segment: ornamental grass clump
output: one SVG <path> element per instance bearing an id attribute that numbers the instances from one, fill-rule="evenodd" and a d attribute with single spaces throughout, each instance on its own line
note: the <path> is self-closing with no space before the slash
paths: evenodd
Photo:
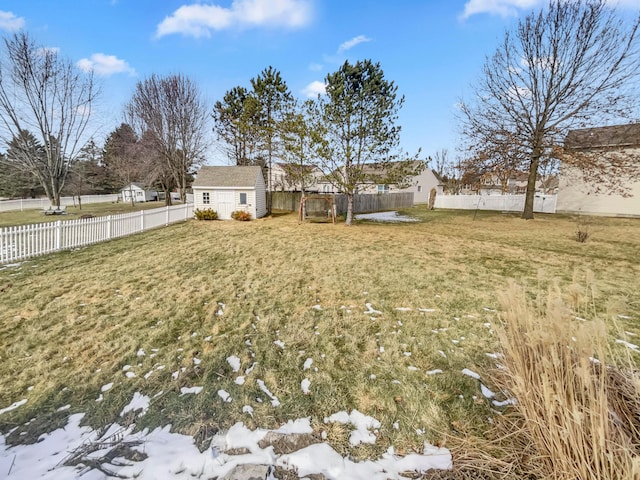
<path id="1" fill-rule="evenodd" d="M 502 348 L 501 367 L 493 376 L 494 385 L 514 401 L 511 411 L 497 421 L 502 437 L 509 440 L 502 445 L 529 472 L 537 478 L 554 479 L 640 479 L 640 378 L 634 370 L 630 360 L 617 365 L 612 361 L 606 325 L 602 321 L 577 318 L 562 300 L 562 292 L 554 291 L 549 294 L 545 305 L 539 302 L 537 309 L 527 302 L 523 289 L 512 283 L 501 296 L 503 312 L 494 326 Z M 585 297 L 589 297 L 589 288 L 585 288 Z"/>
<path id="2" fill-rule="evenodd" d="M 202 209 L 204 210 L 197 209 L 193 212 L 197 220 L 216 220 L 218 219 L 218 215 L 216 211 L 215 211 L 210 208 L 206 209 Z"/>
<path id="3" fill-rule="evenodd" d="M 251 214 L 248 212 L 240 210 L 238 210 L 231 213 L 231 217 L 235 220 L 240 221 L 250 221 L 252 218 Z"/>

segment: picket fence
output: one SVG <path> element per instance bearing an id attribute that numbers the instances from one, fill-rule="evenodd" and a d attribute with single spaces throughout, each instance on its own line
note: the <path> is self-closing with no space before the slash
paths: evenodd
<path id="1" fill-rule="evenodd" d="M 524 209 L 525 195 L 437 195 L 434 206 L 435 208 L 450 209 L 487 210 L 520 212 Z M 545 213 L 555 213 L 556 209 L 557 195 L 536 195 L 534 199 L 534 212 Z"/>
<path id="2" fill-rule="evenodd" d="M 81 247 L 133 234 L 155 228 L 186 220 L 193 217 L 193 204 L 184 204 L 175 206 L 146 210 L 130 213 L 82 219 L 0 228 L 0 265 L 54 252 Z"/>
<path id="3" fill-rule="evenodd" d="M 51 203 L 48 198 L 37 198 L 35 199 L 27 199 L 5 200 L 0 201 L 0 212 L 15 211 L 17 210 L 22 211 L 29 209 L 43 209 L 48 207 Z M 98 203 L 113 203 L 118 201 L 119 194 L 107 194 L 103 195 L 81 195 L 80 198 L 82 204 Z M 77 197 L 66 196 L 60 198 L 60 202 L 61 206 L 73 206 L 77 200 Z"/>

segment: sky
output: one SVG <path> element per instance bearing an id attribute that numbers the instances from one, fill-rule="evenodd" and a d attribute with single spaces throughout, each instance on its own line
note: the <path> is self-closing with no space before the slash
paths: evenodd
<path id="1" fill-rule="evenodd" d="M 54 48 L 83 70 L 93 69 L 101 85 L 102 95 L 94 111 L 94 127 L 99 144 L 122 120 L 123 105 L 131 98 L 137 83 L 151 75 L 185 74 L 196 82 L 211 105 L 236 85 L 250 87 L 250 80 L 270 65 L 279 70 L 292 93 L 301 100 L 321 92 L 327 74 L 336 71 L 345 60 L 352 62 L 367 59 L 380 63 L 386 79 L 394 81 L 405 100 L 398 121 L 402 127 L 401 147 L 411 155 L 420 149 L 422 158 L 444 149 L 454 156 L 459 139 L 459 128 L 456 119 L 456 104 L 471 96 L 473 83 L 479 78 L 485 58 L 494 53 L 505 32 L 532 9 L 541 7 L 545 0 L 400 0 L 392 1 L 348 0 L 59 0 L 1 0 L 0 5 L 0 34 L 6 36 L 25 30 L 43 47 Z M 632 18 L 640 12 L 640 0 L 613 0 L 622 15 Z M 224 164 L 228 161 L 212 149 L 207 164 Z"/>

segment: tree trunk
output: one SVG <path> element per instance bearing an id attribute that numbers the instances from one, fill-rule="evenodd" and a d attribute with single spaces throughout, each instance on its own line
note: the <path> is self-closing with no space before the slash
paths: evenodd
<path id="1" fill-rule="evenodd" d="M 353 215 L 353 206 L 354 194 L 352 193 L 347 193 L 347 209 L 345 225 L 348 226 L 352 225 Z"/>
<path id="2" fill-rule="evenodd" d="M 78 204 L 79 210 L 82 210 L 81 197 L 82 196 L 78 195 Z"/>
<path id="3" fill-rule="evenodd" d="M 534 219 L 534 214 L 533 210 L 534 206 L 535 184 L 536 184 L 540 155 L 535 148 L 531 156 L 531 161 L 529 169 L 524 209 L 521 218 L 524 219 Z"/>
<path id="4" fill-rule="evenodd" d="M 52 194 L 53 198 L 49 200 L 52 200 L 52 205 L 57 206 L 55 207 L 60 207 L 60 192 L 58 191 L 53 191 Z"/>

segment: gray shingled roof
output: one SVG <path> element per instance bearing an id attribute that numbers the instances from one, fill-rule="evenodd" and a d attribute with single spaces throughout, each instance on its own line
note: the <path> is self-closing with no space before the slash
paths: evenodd
<path id="1" fill-rule="evenodd" d="M 578 149 L 587 148 L 598 148 L 632 146 L 640 146 L 640 123 L 632 124 L 580 129 L 569 131 L 565 140 L 565 146 L 568 148 Z"/>
<path id="2" fill-rule="evenodd" d="M 262 169 L 258 166 L 203 166 L 199 171 L 192 185 L 195 187 L 254 187 L 256 183 L 256 179 L 258 175 L 262 175 Z"/>

